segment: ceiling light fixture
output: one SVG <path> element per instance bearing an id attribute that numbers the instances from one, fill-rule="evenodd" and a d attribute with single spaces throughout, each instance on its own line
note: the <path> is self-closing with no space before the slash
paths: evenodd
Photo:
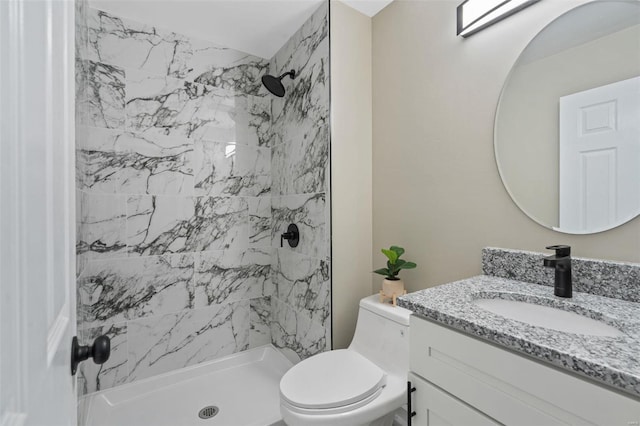
<path id="1" fill-rule="evenodd" d="M 541 0 L 466 0 L 457 7 L 457 34 L 463 37 L 467 37 Z"/>

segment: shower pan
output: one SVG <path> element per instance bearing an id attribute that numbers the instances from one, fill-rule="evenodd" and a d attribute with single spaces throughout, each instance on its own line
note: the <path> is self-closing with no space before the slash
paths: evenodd
<path id="1" fill-rule="evenodd" d="M 103 334 L 111 340 L 111 355 L 103 365 L 84 362 L 77 367 L 80 424 L 154 424 L 263 424 L 278 423 L 278 381 L 293 363 L 331 348 L 331 264 L 329 171 L 329 32 L 328 1 L 305 2 L 306 16 L 284 39 L 272 41 L 270 53 L 248 53 L 240 38 L 200 39 L 180 32 L 181 16 L 154 23 L 127 2 L 114 2 L 107 11 L 76 2 L 76 106 L 77 292 L 78 340 L 84 346 Z M 248 392 L 262 402 L 256 417 L 251 417 L 242 398 Z M 298 244 L 280 244 L 291 223 L 298 225 Z M 248 15 L 239 9 L 257 7 L 250 2 L 233 2 L 238 9 L 228 20 Z M 210 2 L 196 7 L 209 7 L 211 16 L 229 12 Z M 259 45 L 265 38 L 258 32 L 253 37 Z M 184 6 L 185 17 L 196 14 Z"/>
<path id="2" fill-rule="evenodd" d="M 249 425 L 262 426 L 282 424 L 279 409 L 279 380 L 286 370 L 291 367 L 291 362 L 272 346 L 267 346 L 249 350 L 220 359 L 177 370 L 169 373 L 93 394 L 82 400 L 79 423 L 88 426 L 130 426 L 151 425 L 155 426 L 196 425 L 204 424 L 225 426 L 234 425 Z"/>

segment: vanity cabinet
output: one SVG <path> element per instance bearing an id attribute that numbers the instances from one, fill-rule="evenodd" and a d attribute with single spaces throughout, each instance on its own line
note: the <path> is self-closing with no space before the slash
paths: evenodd
<path id="1" fill-rule="evenodd" d="M 473 408 L 450 395 L 415 374 L 409 373 L 409 379 L 415 389 L 413 397 L 413 411 L 416 413 L 412 420 L 412 426 L 468 425 L 479 426 L 498 426 L 499 424 Z"/>
<path id="2" fill-rule="evenodd" d="M 410 379 L 416 391 L 412 393 L 413 410 L 417 413 L 412 420 L 412 425 L 492 425 L 499 424 L 523 426 L 579 425 L 640 426 L 640 400 L 609 389 L 532 359 L 416 316 L 412 314 L 411 321 L 410 366 L 411 370 Z"/>

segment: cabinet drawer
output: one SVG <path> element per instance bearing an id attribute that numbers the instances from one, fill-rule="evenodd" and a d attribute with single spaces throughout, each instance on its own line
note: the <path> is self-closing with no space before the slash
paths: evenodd
<path id="1" fill-rule="evenodd" d="M 412 371 L 499 422 L 510 425 L 563 425 L 567 424 L 625 426 L 640 424 L 640 400 L 612 391 L 546 365 L 413 315 L 411 321 L 410 365 Z"/>
<path id="2" fill-rule="evenodd" d="M 416 413 L 412 420 L 412 426 L 442 426 L 446 425 L 467 426 L 498 426 L 499 424 L 476 410 L 427 382 L 414 374 L 409 374 L 409 379 L 416 390 L 412 395 L 413 401 L 413 409 Z"/>

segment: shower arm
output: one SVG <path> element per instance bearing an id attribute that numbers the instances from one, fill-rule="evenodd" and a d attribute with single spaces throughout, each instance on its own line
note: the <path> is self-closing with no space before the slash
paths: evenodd
<path id="1" fill-rule="evenodd" d="M 289 71 L 284 73 L 277 78 L 280 80 L 282 80 L 285 76 L 289 75 L 291 79 L 294 79 L 295 77 L 295 70 L 291 70 Z"/>

